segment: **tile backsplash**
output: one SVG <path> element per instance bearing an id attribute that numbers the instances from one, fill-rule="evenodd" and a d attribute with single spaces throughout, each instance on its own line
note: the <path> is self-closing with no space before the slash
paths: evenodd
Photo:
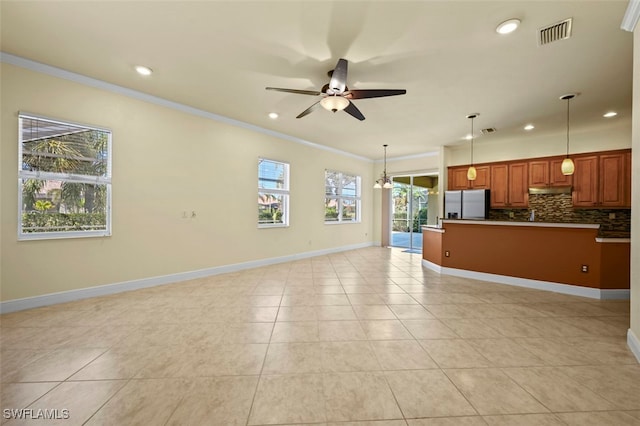
<path id="1" fill-rule="evenodd" d="M 573 208 L 571 194 L 529 194 L 529 209 L 492 209 L 489 216 L 489 220 L 512 221 L 529 221 L 532 210 L 536 222 L 583 223 L 600 224 L 601 234 L 608 235 L 624 236 L 630 232 L 631 226 L 631 209 L 595 209 Z M 513 217 L 509 216 L 511 212 Z"/>

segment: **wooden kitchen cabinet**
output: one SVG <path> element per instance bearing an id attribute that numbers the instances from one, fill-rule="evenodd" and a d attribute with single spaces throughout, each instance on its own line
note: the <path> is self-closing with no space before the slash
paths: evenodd
<path id="1" fill-rule="evenodd" d="M 572 200 L 575 207 L 596 207 L 598 204 L 598 169 L 599 163 L 597 155 L 574 157 L 575 171 L 573 177 L 574 186 L 573 184 Z"/>
<path id="2" fill-rule="evenodd" d="M 573 175 L 564 175 L 562 172 L 561 167 L 564 157 L 560 158 L 553 159 L 549 161 L 550 166 L 549 169 L 549 186 L 554 187 L 568 186 L 572 186 L 573 182 Z"/>
<path id="3" fill-rule="evenodd" d="M 496 164 L 491 166 L 491 208 L 526 208 L 528 205 L 528 181 L 529 177 L 528 170 L 528 164 L 525 162 L 514 163 Z"/>
<path id="4" fill-rule="evenodd" d="M 549 176 L 550 162 L 547 160 L 538 160 L 534 161 L 529 161 L 529 187 L 538 188 L 543 188 L 549 186 Z"/>
<path id="5" fill-rule="evenodd" d="M 599 155 L 599 205 L 603 207 L 621 207 L 625 206 L 625 153 L 617 153 L 615 154 Z"/>
<path id="6" fill-rule="evenodd" d="M 524 208 L 528 207 L 528 165 L 525 161 L 521 163 L 510 163 L 508 169 L 508 197 L 509 201 L 508 206 L 515 208 Z"/>
<path id="7" fill-rule="evenodd" d="M 612 152 L 598 155 L 581 156 L 574 158 L 575 167 L 574 180 L 573 203 L 574 207 L 611 208 L 621 208 L 630 207 L 630 169 L 630 152 Z"/>
<path id="8" fill-rule="evenodd" d="M 490 189 L 491 182 L 490 181 L 490 166 L 476 166 L 477 176 L 474 181 L 470 181 L 472 189 Z"/>
<path id="9" fill-rule="evenodd" d="M 574 208 L 631 208 L 631 149 L 624 150 L 606 151 L 572 156 L 575 166 L 574 175 L 564 176 L 561 171 L 561 165 L 565 157 L 559 156 L 495 163 L 487 163 L 476 167 L 478 177 L 474 182 L 467 179 L 468 165 L 448 167 L 448 190 L 483 189 L 491 189 L 491 208 L 503 209 L 508 208 L 528 208 L 529 188 L 562 187 L 572 187 L 572 199 Z"/>
<path id="10" fill-rule="evenodd" d="M 631 151 L 625 153 L 625 180 L 624 178 L 625 187 L 624 192 L 625 202 L 624 207 L 631 208 L 631 184 L 632 180 L 631 178 L 632 170 L 631 165 L 632 167 L 631 160 Z"/>
<path id="11" fill-rule="evenodd" d="M 451 190 L 480 189 L 490 189 L 490 166 L 476 166 L 477 176 L 476 180 L 472 181 L 468 180 L 467 177 L 468 166 L 462 166 L 460 167 L 450 167 L 448 170 L 448 189 Z"/>
<path id="12" fill-rule="evenodd" d="M 448 190 L 462 190 L 470 188 L 469 181 L 467 178 L 467 167 L 458 167 L 452 168 L 450 167 L 448 171 Z"/>
<path id="13" fill-rule="evenodd" d="M 561 165 L 564 158 L 555 158 L 551 159 L 532 160 L 528 162 L 529 174 L 529 187 L 534 188 L 558 187 L 567 186 L 571 186 L 573 182 L 572 175 L 566 176 L 562 174 Z"/>

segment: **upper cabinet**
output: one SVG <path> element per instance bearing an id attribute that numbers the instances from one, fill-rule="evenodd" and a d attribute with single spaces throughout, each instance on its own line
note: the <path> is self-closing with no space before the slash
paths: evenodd
<path id="1" fill-rule="evenodd" d="M 566 176 L 561 173 L 562 156 L 540 158 L 528 160 L 493 163 L 476 166 L 477 179 L 473 181 L 467 180 L 467 166 L 449 167 L 448 172 L 449 181 L 448 190 L 481 189 L 491 189 L 491 208 L 528 208 L 529 188 L 562 187 L 572 187 L 572 201 L 574 207 L 585 208 L 631 208 L 631 149 L 592 153 L 572 156 L 575 164 L 575 174 Z"/>
<path id="2" fill-rule="evenodd" d="M 467 179 L 468 166 L 463 166 L 461 167 L 450 167 L 448 170 L 448 190 L 455 190 L 478 189 L 490 189 L 490 166 L 476 166 L 477 176 L 475 180 L 471 181 Z"/>
<path id="3" fill-rule="evenodd" d="M 630 196 L 631 174 L 630 151 L 619 151 L 595 155 L 579 156 L 574 158 L 575 168 L 573 198 L 573 206 L 578 207 L 607 208 L 630 208 Z"/>
<path id="4" fill-rule="evenodd" d="M 575 168 L 573 179 L 574 185 L 572 195 L 572 199 L 574 207 L 597 207 L 598 203 L 598 155 L 573 157 Z"/>
<path id="5" fill-rule="evenodd" d="M 599 202 L 604 207 L 620 207 L 625 205 L 625 154 L 608 154 L 599 156 Z"/>
<path id="6" fill-rule="evenodd" d="M 550 172 L 549 186 L 554 187 L 568 186 L 572 186 L 573 182 L 573 175 L 564 175 L 562 172 L 561 167 L 564 157 L 560 157 L 549 160 L 549 174 Z"/>
<path id="7" fill-rule="evenodd" d="M 448 170 L 448 190 L 462 190 L 470 188 L 469 181 L 467 178 L 467 167 L 455 167 L 457 168 L 450 167 Z"/>
<path id="8" fill-rule="evenodd" d="M 491 189 L 491 208 L 526 208 L 528 205 L 528 164 L 524 161 L 515 163 L 495 164 L 491 166 Z"/>
<path id="9" fill-rule="evenodd" d="M 625 152 L 625 180 L 624 178 L 625 184 L 625 207 L 631 207 L 631 186 L 632 178 L 631 157 L 632 159 L 631 151 Z"/>
<path id="10" fill-rule="evenodd" d="M 562 157 L 557 157 L 557 158 L 533 160 L 528 162 L 529 174 L 528 186 L 533 188 L 572 186 L 573 180 L 571 175 L 567 176 L 563 175 L 561 171 Z"/>

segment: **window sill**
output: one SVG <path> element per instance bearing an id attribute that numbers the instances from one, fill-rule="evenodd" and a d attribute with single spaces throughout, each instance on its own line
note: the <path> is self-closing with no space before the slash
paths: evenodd
<path id="1" fill-rule="evenodd" d="M 18 241 L 50 240 L 55 239 L 66 239 L 111 237 L 111 231 L 101 231 L 97 232 L 58 232 L 36 233 L 18 234 Z"/>
<path id="2" fill-rule="evenodd" d="M 258 228 L 258 229 L 262 229 L 281 228 L 287 228 L 290 226 L 287 224 L 266 224 L 260 225 L 259 223 Z"/>
<path id="3" fill-rule="evenodd" d="M 332 226 L 335 225 L 355 224 L 359 224 L 362 222 L 360 221 L 333 221 L 329 222 L 325 221 L 324 224 Z"/>

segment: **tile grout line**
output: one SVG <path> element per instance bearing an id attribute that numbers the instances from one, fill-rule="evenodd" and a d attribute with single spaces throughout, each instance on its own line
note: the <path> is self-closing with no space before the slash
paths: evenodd
<path id="1" fill-rule="evenodd" d="M 280 302 L 274 318 L 272 328 L 271 326 L 271 331 L 265 352 L 260 371 L 257 378 L 256 383 L 251 402 L 247 415 L 247 419 L 245 425 L 248 426 L 251 418 L 257 393 L 262 377 L 264 369 L 271 345 L 271 341 L 277 322 L 280 310 L 282 306 L 282 300 L 284 297 L 284 292 L 286 288 L 286 278 L 285 281 L 285 286 L 283 290 L 283 293 L 280 297 Z M 288 276 L 290 272 L 290 267 L 286 275 Z"/>

